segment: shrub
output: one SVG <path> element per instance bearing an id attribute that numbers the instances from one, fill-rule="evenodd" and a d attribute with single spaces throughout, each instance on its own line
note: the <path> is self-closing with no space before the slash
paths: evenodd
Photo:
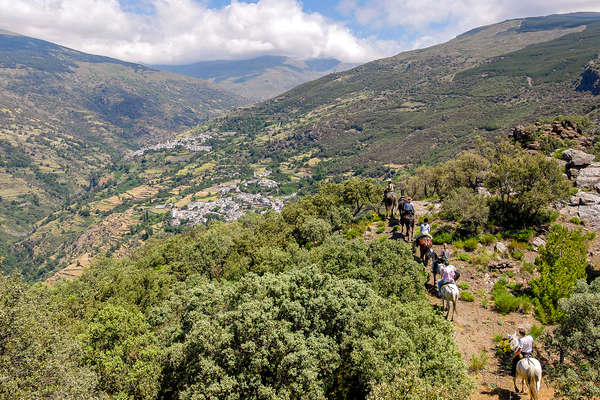
<path id="1" fill-rule="evenodd" d="M 492 293 L 495 309 L 502 314 L 507 314 L 511 312 L 515 312 L 520 310 L 523 312 L 528 312 L 531 308 L 531 303 L 525 296 L 518 297 L 509 292 L 507 287 L 508 283 L 504 277 L 495 283 Z"/>
<path id="2" fill-rule="evenodd" d="M 583 224 L 582 220 L 578 217 L 574 217 L 570 219 L 569 222 L 577 225 L 583 225 Z"/>
<path id="3" fill-rule="evenodd" d="M 539 339 L 537 338 L 541 337 L 545 330 L 545 328 L 543 325 L 541 326 L 534 324 L 533 324 L 529 332 L 529 334 L 535 339 Z"/>
<path id="4" fill-rule="evenodd" d="M 377 234 L 380 234 L 385 232 L 385 227 L 379 227 L 376 231 Z"/>
<path id="5" fill-rule="evenodd" d="M 458 283 L 458 287 L 462 290 L 466 290 L 470 288 L 470 284 L 467 282 L 462 281 Z"/>
<path id="6" fill-rule="evenodd" d="M 479 236 L 479 240 L 482 244 L 487 245 L 489 245 L 495 243 L 497 240 L 496 236 L 491 234 L 483 234 Z"/>
<path id="7" fill-rule="evenodd" d="M 580 228 L 572 231 L 563 226 L 555 225 L 547 236 L 547 243 L 545 247 L 540 249 L 540 255 L 536 263 L 541 276 L 530 282 L 534 299 L 533 299 L 537 316 L 543 323 L 552 323 L 558 321 L 562 314 L 559 305 L 559 300 L 570 295 L 577 280 L 586 277 L 587 257 L 587 252 L 590 240 L 594 240 L 591 234 L 584 234 Z"/>
<path id="8" fill-rule="evenodd" d="M 300 240 L 304 242 L 314 244 L 318 244 L 323 242 L 331 232 L 331 225 L 326 221 L 320 218 L 310 217 L 299 227 Z"/>
<path id="9" fill-rule="evenodd" d="M 471 362 L 469 366 L 469 370 L 474 373 L 477 373 L 484 369 L 486 365 L 488 360 L 488 355 L 483 349 L 478 355 L 474 354 L 472 355 Z"/>
<path id="10" fill-rule="evenodd" d="M 466 251 L 471 252 L 475 250 L 478 246 L 478 242 L 477 238 L 470 238 L 464 241 L 463 249 Z"/>
<path id="11" fill-rule="evenodd" d="M 559 301 L 563 315 L 559 326 L 554 330 L 542 336 L 542 340 L 548 350 L 554 354 L 554 362 L 546 367 L 547 372 L 552 380 L 557 397 L 569 399 L 600 399 L 600 332 L 598 328 L 600 324 L 600 279 L 596 279 L 589 285 L 583 280 L 578 281 L 571 296 Z"/>
<path id="12" fill-rule="evenodd" d="M 460 187 L 450 192 L 446 198 L 442 201 L 442 214 L 448 219 L 459 222 L 460 229 L 465 233 L 474 234 L 478 233 L 487 222 L 489 214 L 489 208 L 487 205 L 485 196 L 474 193 L 473 190 L 464 187 Z"/>
<path id="13" fill-rule="evenodd" d="M 461 261 L 463 261 L 467 262 L 471 260 L 471 255 L 470 255 L 466 253 L 459 253 L 456 258 Z"/>
<path id="14" fill-rule="evenodd" d="M 472 292 L 468 291 L 461 291 L 461 300 L 468 302 L 474 302 L 475 298 Z"/>
<path id="15" fill-rule="evenodd" d="M 536 269 L 536 268 L 535 264 L 528 262 L 524 261 L 520 269 L 521 273 L 524 274 L 528 274 L 530 275 L 534 273 Z"/>
<path id="16" fill-rule="evenodd" d="M 452 233 L 448 232 L 441 232 L 433 235 L 433 243 L 437 245 L 441 245 L 445 243 L 448 244 L 452 242 L 453 238 L 453 237 Z"/>

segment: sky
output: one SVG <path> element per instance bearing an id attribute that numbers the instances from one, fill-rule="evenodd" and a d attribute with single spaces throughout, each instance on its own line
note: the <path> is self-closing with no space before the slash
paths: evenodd
<path id="1" fill-rule="evenodd" d="M 600 11 L 600 0 L 589 0 L 0 0 L 0 29 L 35 37 L 86 52 L 147 64 L 186 64 L 205 60 L 250 58 L 265 55 L 282 55 L 300 58 L 336 58 L 346 62 L 364 62 L 396 54 L 402 51 L 425 47 L 447 41 L 459 34 L 476 27 L 515 18 L 581 11 Z"/>

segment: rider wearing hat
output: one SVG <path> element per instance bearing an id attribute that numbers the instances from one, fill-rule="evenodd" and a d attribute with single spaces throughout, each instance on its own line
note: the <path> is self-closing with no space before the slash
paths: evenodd
<path id="1" fill-rule="evenodd" d="M 415 211 L 414 206 L 412 202 L 412 198 L 410 197 L 408 197 L 406 203 L 404 203 L 403 209 L 404 213 L 409 214 L 413 214 L 414 216 Z"/>
<path id="2" fill-rule="evenodd" d="M 386 193 L 394 192 L 395 188 L 392 179 L 388 179 L 387 182 L 387 186 L 385 190 L 385 194 Z"/>
<path id="3" fill-rule="evenodd" d="M 513 356 L 511 374 L 515 378 L 517 365 L 521 358 L 526 357 L 530 357 L 533 352 L 533 344 L 534 340 L 532 336 L 528 335 L 524 327 L 518 327 L 519 340 L 519 344 Z"/>

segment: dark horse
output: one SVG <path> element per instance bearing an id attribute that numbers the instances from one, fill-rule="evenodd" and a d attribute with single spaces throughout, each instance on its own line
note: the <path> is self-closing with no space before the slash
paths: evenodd
<path id="1" fill-rule="evenodd" d="M 433 250 L 433 244 L 432 239 L 428 236 L 422 236 L 416 240 L 416 245 L 419 249 L 419 257 L 424 265 L 426 268 L 430 258 L 432 258 L 435 253 Z"/>
<path id="2" fill-rule="evenodd" d="M 400 220 L 401 232 L 404 236 L 407 241 L 411 242 L 413 238 L 415 222 L 415 218 L 414 213 L 408 213 L 404 211 L 404 205 L 407 201 L 402 197 L 398 203 L 398 208 L 400 211 Z M 406 235 L 404 231 L 406 227 Z"/>

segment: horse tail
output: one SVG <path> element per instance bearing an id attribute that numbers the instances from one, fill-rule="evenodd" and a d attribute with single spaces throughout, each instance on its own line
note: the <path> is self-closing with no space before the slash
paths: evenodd
<path id="1" fill-rule="evenodd" d="M 536 368 L 529 366 L 531 367 L 527 369 L 527 385 L 529 390 L 530 396 L 533 400 L 538 400 L 539 398 L 538 386 Z"/>

